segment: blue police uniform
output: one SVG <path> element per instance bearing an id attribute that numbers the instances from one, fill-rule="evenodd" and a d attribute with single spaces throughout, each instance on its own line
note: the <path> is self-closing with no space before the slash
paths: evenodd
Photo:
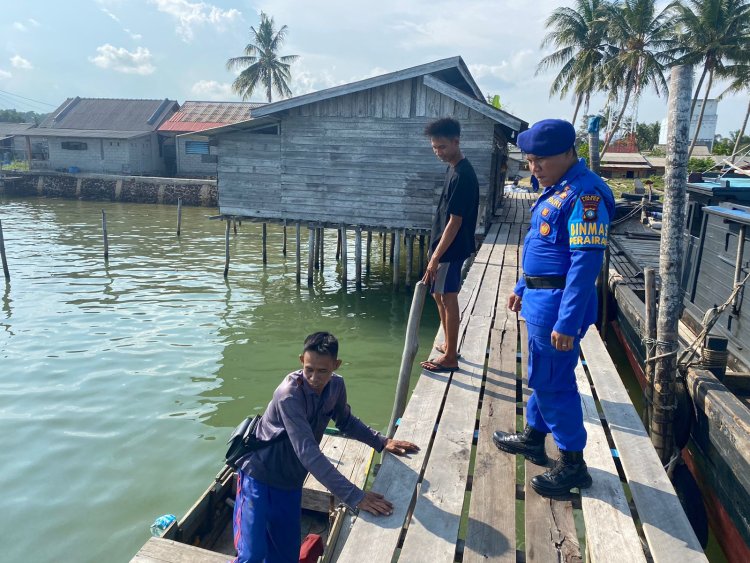
<path id="1" fill-rule="evenodd" d="M 521 315 L 527 320 L 529 357 L 528 385 L 534 391 L 527 404 L 527 423 L 539 432 L 552 434 L 560 450 L 582 451 L 586 443 L 581 405 L 574 374 L 580 351 L 580 337 L 596 319 L 598 302 L 594 284 L 600 271 L 607 242 L 610 218 L 614 215 L 615 207 L 613 193 L 600 177 L 589 170 L 581 158 L 556 184 L 546 188 L 532 208 L 531 226 L 525 238 L 522 260 L 524 274 L 513 291 L 522 298 Z M 557 351 L 551 343 L 552 330 L 575 338 L 573 349 L 569 351 Z"/>

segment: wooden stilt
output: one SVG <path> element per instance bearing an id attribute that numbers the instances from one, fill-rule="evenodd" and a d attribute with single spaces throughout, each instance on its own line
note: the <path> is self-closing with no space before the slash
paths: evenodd
<path id="1" fill-rule="evenodd" d="M 395 230 L 392 237 L 394 251 L 393 262 L 393 281 L 394 291 L 397 291 L 399 287 L 400 277 L 401 242 L 401 234 L 400 230 Z"/>
<path id="2" fill-rule="evenodd" d="M 325 229 L 321 226 L 319 229 L 319 234 L 318 238 L 319 242 L 319 263 L 321 273 L 324 269 L 324 235 Z"/>
<path id="3" fill-rule="evenodd" d="M 340 232 L 341 248 L 341 261 L 342 281 L 342 285 L 345 289 L 347 284 L 348 278 L 347 265 L 348 253 L 347 248 L 346 227 L 345 225 L 341 225 L 339 232 Z"/>
<path id="4" fill-rule="evenodd" d="M 265 266 L 267 263 L 267 225 L 264 221 L 262 224 L 262 261 Z"/>
<path id="5" fill-rule="evenodd" d="M 233 220 L 233 229 L 234 235 L 237 235 L 238 230 L 237 219 Z"/>
<path id="6" fill-rule="evenodd" d="M 104 259 L 108 261 L 108 236 L 106 216 L 104 209 L 102 209 L 102 225 L 103 233 L 104 255 Z"/>
<path id="7" fill-rule="evenodd" d="M 288 220 L 284 219 L 283 224 L 283 237 L 282 252 L 283 256 L 287 256 L 287 221 Z"/>
<path id="8" fill-rule="evenodd" d="M 177 212 L 177 236 L 179 237 L 181 233 L 181 228 L 182 206 L 182 199 L 183 198 L 179 197 L 177 207 L 178 207 Z"/>
<path id="9" fill-rule="evenodd" d="M 301 226 L 299 220 L 295 225 L 296 246 L 295 250 L 296 258 L 296 281 L 299 286 L 301 282 Z"/>
<path id="10" fill-rule="evenodd" d="M 393 264 L 394 260 L 394 253 L 397 245 L 396 242 L 396 232 L 398 232 L 394 230 L 391 234 L 391 240 L 390 255 L 389 260 L 390 258 L 390 263 Z"/>
<path id="11" fill-rule="evenodd" d="M 2 223 L 0 220 L 0 257 L 2 261 L 2 265 L 6 281 L 8 282 L 10 281 L 10 277 L 5 250 L 3 233 L 2 228 Z"/>
<path id="12" fill-rule="evenodd" d="M 406 270 L 405 287 L 410 290 L 411 287 L 411 283 L 413 271 L 413 235 L 407 235 L 406 238 Z"/>
<path id="13" fill-rule="evenodd" d="M 366 276 L 370 276 L 371 262 L 371 258 L 372 236 L 372 231 L 368 229 L 367 233 L 366 252 L 366 264 L 365 268 Z"/>
<path id="14" fill-rule="evenodd" d="M 425 258 L 425 236 L 420 234 L 419 239 L 419 243 L 418 266 L 418 276 L 420 279 L 424 275 L 424 271 L 425 265 L 424 266 Z"/>
<path id="15" fill-rule="evenodd" d="M 361 290 L 362 286 L 362 244 L 361 227 L 357 226 L 355 232 L 355 258 L 356 274 L 355 285 L 357 290 Z"/>
<path id="16" fill-rule="evenodd" d="M 337 231 L 337 241 L 336 254 L 336 258 L 335 256 L 336 261 L 340 261 L 341 257 L 341 231 L 339 228 Z"/>
<path id="17" fill-rule="evenodd" d="M 314 227 L 310 225 L 309 229 L 308 248 L 308 265 L 307 282 L 309 288 L 313 285 L 314 258 L 314 242 L 315 236 Z"/>
<path id="18" fill-rule="evenodd" d="M 229 268 L 230 259 L 229 244 L 230 232 L 230 228 L 231 219 L 227 217 L 226 221 L 225 232 L 225 264 L 223 276 L 227 279 Z"/>
<path id="19" fill-rule="evenodd" d="M 379 234 L 381 238 L 382 244 L 382 263 L 384 264 L 386 263 L 387 249 L 387 238 L 386 233 L 381 232 Z"/>
<path id="20" fill-rule="evenodd" d="M 320 228 L 315 226 L 314 232 L 315 236 L 314 253 L 314 268 L 316 271 L 320 269 Z"/>

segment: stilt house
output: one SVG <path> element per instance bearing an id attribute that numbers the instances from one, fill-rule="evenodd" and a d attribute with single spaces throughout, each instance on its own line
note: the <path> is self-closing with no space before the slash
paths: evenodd
<path id="1" fill-rule="evenodd" d="M 403 230 L 421 234 L 428 233 L 442 187 L 446 165 L 436 158 L 423 131 L 426 124 L 439 117 L 453 116 L 462 124 L 461 148 L 476 170 L 480 186 L 480 208 L 478 231 L 483 233 L 489 218 L 502 198 L 509 143 L 515 143 L 518 133 L 528 127 L 526 122 L 487 103 L 461 57 L 454 57 L 268 104 L 252 111 L 253 119 L 201 132 L 208 136 L 218 155 L 218 184 L 220 213 L 227 216 L 248 217 L 270 222 L 288 220 L 329 227 L 343 225 L 380 230 Z"/>

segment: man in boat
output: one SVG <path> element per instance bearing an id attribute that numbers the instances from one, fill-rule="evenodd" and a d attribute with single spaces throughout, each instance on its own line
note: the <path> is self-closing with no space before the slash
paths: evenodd
<path id="1" fill-rule="evenodd" d="M 374 448 L 379 452 L 384 450 L 399 455 L 420 450 L 414 443 L 386 438 L 367 426 L 350 412 L 343 378 L 334 372 L 341 364 L 338 354 L 338 341 L 331 333 L 317 331 L 306 338 L 300 360 L 303 368 L 286 376 L 275 392 L 256 429 L 256 437 L 263 441 L 274 441 L 269 446 L 251 453 L 238 461 L 238 483 L 233 522 L 235 546 L 238 553 L 235 562 L 297 563 L 299 559 L 301 528 L 301 502 L 303 482 L 308 472 L 350 508 L 367 511 L 377 515 L 391 515 L 393 506 L 379 493 L 362 491 L 337 471 L 320 450 L 319 445 L 329 421 L 333 420 L 341 432 Z"/>
<path id="2" fill-rule="evenodd" d="M 457 344 L 460 319 L 458 297 L 461 281 L 461 272 L 464 261 L 475 252 L 475 233 L 478 211 L 479 194 L 478 181 L 472 165 L 462 153 L 460 146 L 461 123 L 451 118 L 443 118 L 432 122 L 425 128 L 425 135 L 429 137 L 434 152 L 439 159 L 448 164 L 442 192 L 433 221 L 429 259 L 422 282 L 429 285 L 438 309 L 444 336 L 444 343 L 436 348 L 441 354 L 434 359 L 421 362 L 422 367 L 433 372 L 448 372 L 458 368 Z"/>
<path id="3" fill-rule="evenodd" d="M 607 241 L 610 217 L 614 216 L 614 199 L 611 191 L 602 179 L 587 168 L 584 159 L 578 159 L 574 144 L 576 136 L 574 126 L 564 120 L 548 119 L 539 122 L 518 136 L 517 144 L 525 154 L 532 174 L 538 179 L 543 191 L 532 208 L 531 225 L 524 242 L 522 264 L 524 273 L 508 299 L 508 308 L 524 316 L 528 332 L 528 385 L 533 391 L 526 408 L 526 426 L 522 433 L 494 432 L 493 440 L 500 450 L 524 456 L 535 464 L 546 465 L 548 461 L 544 445 L 546 435 L 551 432 L 561 456 L 550 469 L 530 482 L 537 493 L 549 497 L 567 495 L 572 487 L 585 488 L 592 484 L 583 456 L 587 435 L 584 428 L 582 409 L 574 371 L 579 360 L 581 336 L 596 319 L 598 302 L 595 282 L 601 268 Z"/>

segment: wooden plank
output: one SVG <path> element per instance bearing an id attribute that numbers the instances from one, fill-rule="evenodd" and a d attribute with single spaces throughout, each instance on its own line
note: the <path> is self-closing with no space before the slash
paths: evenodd
<path id="1" fill-rule="evenodd" d="M 576 378 L 581 397 L 584 416 L 584 425 L 588 435 L 584 456 L 594 483 L 590 488 L 581 490 L 582 509 L 585 523 L 587 559 L 593 562 L 602 562 L 617 561 L 638 563 L 646 561 L 639 536 L 623 489 L 597 409 L 591 386 L 581 363 L 576 367 Z"/>
<path id="2" fill-rule="evenodd" d="M 228 559 L 227 555 L 214 552 L 174 541 L 155 537 L 151 537 L 131 560 L 131 563 L 226 563 Z"/>
<path id="3" fill-rule="evenodd" d="M 595 328 L 591 326 L 583 339 L 581 346 L 614 442 L 619 452 L 622 464 L 653 560 L 658 563 L 664 562 L 707 561 L 705 556 L 646 432 L 611 359 Z"/>
<path id="4" fill-rule="evenodd" d="M 459 525 L 466 487 L 470 457 L 491 321 L 491 317 L 481 316 L 471 316 L 461 350 L 462 355 L 459 359 L 459 370 L 454 372 L 436 434 L 428 464 L 426 468 L 400 557 L 405 561 L 453 562 L 455 556 Z"/>

